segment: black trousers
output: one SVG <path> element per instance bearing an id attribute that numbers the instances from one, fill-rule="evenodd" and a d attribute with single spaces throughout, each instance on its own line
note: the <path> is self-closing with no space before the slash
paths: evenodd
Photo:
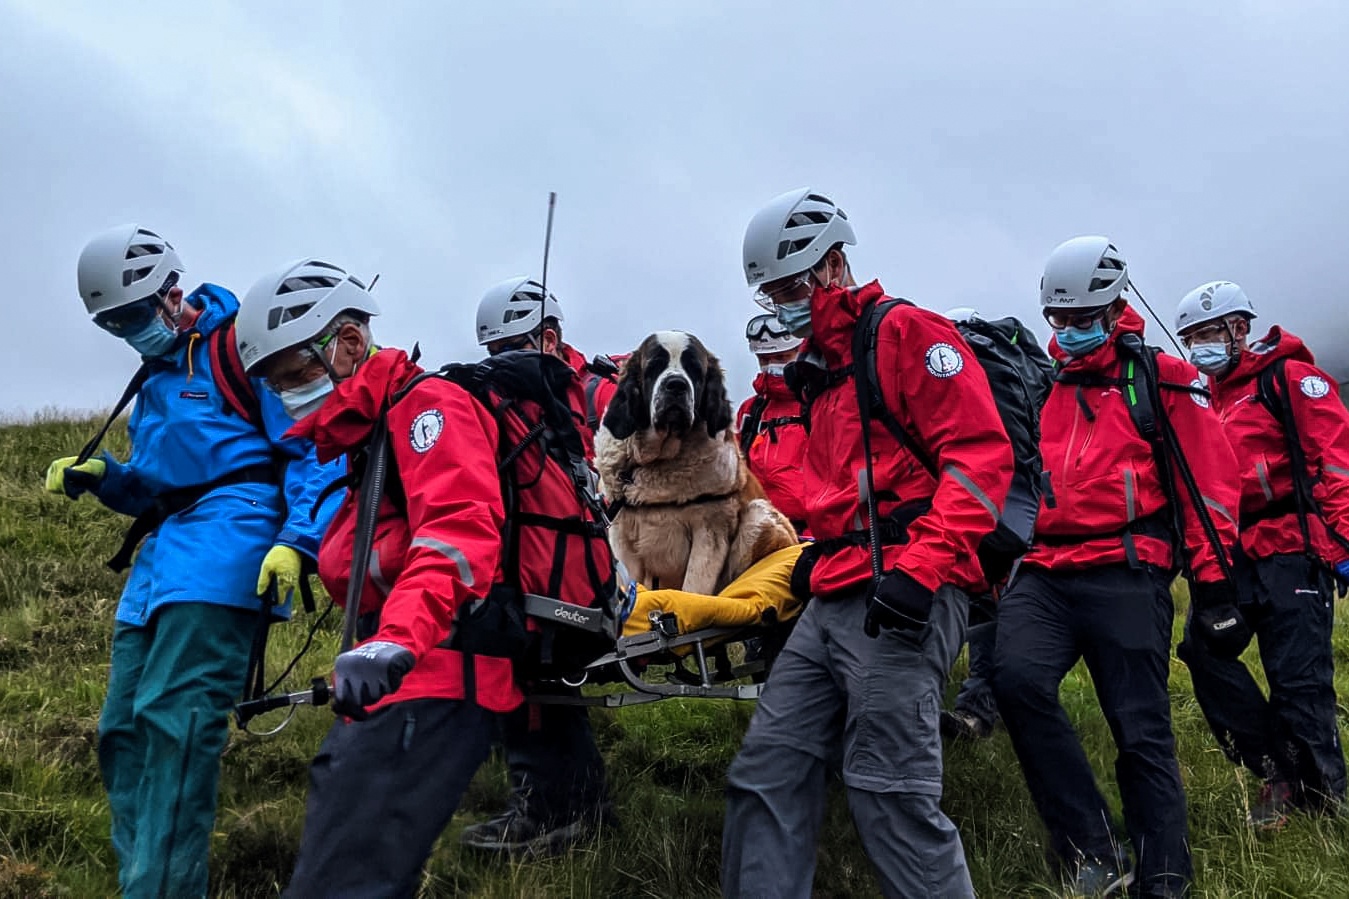
<path id="1" fill-rule="evenodd" d="M 1333 623 L 1333 582 L 1327 570 L 1300 554 L 1275 556 L 1250 562 L 1241 579 L 1252 588 L 1240 610 L 1255 633 L 1269 688 L 1267 699 L 1242 660 L 1215 659 L 1190 632 L 1189 623 L 1178 655 L 1191 669 L 1196 699 L 1226 755 L 1263 779 L 1287 781 L 1298 804 L 1316 811 L 1336 807 L 1346 796 L 1346 766 L 1338 732 L 1331 638 Z"/>
<path id="2" fill-rule="evenodd" d="M 513 792 L 524 799 L 531 813 L 553 826 L 562 826 L 582 816 L 596 814 L 608 804 L 603 759 L 595 741 L 587 706 L 526 704 L 503 719 L 502 737 Z M 579 691 L 562 688 L 560 692 L 579 695 Z"/>
<path id="3" fill-rule="evenodd" d="M 400 899 L 417 895 L 421 869 L 439 836 L 449 822 L 478 767 L 487 759 L 500 717 L 468 701 L 425 699 L 402 702 L 384 707 L 363 721 L 334 723 L 311 765 L 305 822 L 296 867 L 285 895 L 294 899 Z"/>
<path id="4" fill-rule="evenodd" d="M 1192 878 L 1184 794 L 1175 753 L 1167 688 L 1173 608 L 1167 575 L 1154 569 L 1112 565 L 1087 570 L 1054 572 L 1024 567 L 998 606 L 994 693 L 1037 809 L 1048 830 L 1054 851 L 1068 864 L 1083 856 L 1108 859 L 1116 852 L 1109 812 L 1076 734 L 1058 698 L 1060 683 L 1079 658 L 1084 659 L 1117 747 L 1116 769 L 1127 832 L 1137 855 L 1140 894 L 1167 889 L 1180 893 Z"/>

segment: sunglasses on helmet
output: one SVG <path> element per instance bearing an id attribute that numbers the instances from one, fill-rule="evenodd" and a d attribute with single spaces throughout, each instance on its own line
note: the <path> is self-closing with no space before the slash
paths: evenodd
<path id="1" fill-rule="evenodd" d="M 171 272 L 159 290 L 149 296 L 128 304 L 99 312 L 94 317 L 94 323 L 102 329 L 116 336 L 136 333 L 146 327 L 161 311 L 170 312 L 164 301 L 178 281 L 178 273 Z"/>

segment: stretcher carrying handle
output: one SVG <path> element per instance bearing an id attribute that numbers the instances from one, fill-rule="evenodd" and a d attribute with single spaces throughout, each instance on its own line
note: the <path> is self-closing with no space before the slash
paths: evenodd
<path id="1" fill-rule="evenodd" d="M 323 706 L 329 702 L 331 697 L 331 688 L 325 677 L 316 677 L 312 680 L 310 689 L 306 690 L 243 702 L 235 706 L 235 718 L 237 726 L 243 731 L 252 719 L 265 712 L 281 708 L 303 705 Z"/>

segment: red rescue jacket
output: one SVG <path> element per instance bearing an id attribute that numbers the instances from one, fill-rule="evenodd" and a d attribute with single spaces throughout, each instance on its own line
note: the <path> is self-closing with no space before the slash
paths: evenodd
<path id="1" fill-rule="evenodd" d="M 362 588 L 360 611 L 379 613 L 379 630 L 369 639 L 395 642 L 410 649 L 418 660 L 397 691 L 372 707 L 423 698 L 464 699 L 465 695 L 465 656 L 437 645 L 446 640 L 461 605 L 482 598 L 500 578 L 501 533 L 504 513 L 497 467 L 498 428 L 491 414 L 463 389 L 440 378 L 425 378 L 388 411 L 391 476 L 394 469 L 405 499 L 405 513 L 387 489 L 379 511 L 367 579 Z M 383 349 L 363 362 L 352 377 L 340 383 L 319 411 L 298 422 L 288 433 L 314 440 L 320 459 L 329 460 L 364 448 L 382 407 L 422 371 L 402 350 Z M 347 593 L 356 524 L 356 494 L 350 491 L 327 531 L 318 556 L 318 574 L 330 594 L 344 604 Z M 499 713 L 512 710 L 524 701 L 507 659 L 474 656 L 474 699 L 480 706 Z"/>
<path id="2" fill-rule="evenodd" d="M 975 552 L 982 537 L 993 530 L 1010 484 L 1014 459 L 984 372 L 953 324 L 939 314 L 902 304 L 885 316 L 878 332 L 877 369 L 888 409 L 933 461 L 941 476 L 936 482 L 920 462 L 878 420 L 872 420 L 870 432 L 879 514 L 883 517 L 907 504 L 930 502 L 931 508 L 909 525 L 907 543 L 882 546 L 883 569 L 899 568 L 933 591 L 945 583 L 970 591 L 982 586 L 982 572 Z M 866 508 L 858 486 L 866 482 L 856 384 L 848 377 L 824 390 L 813 402 L 801 484 L 808 529 L 817 540 L 835 537 L 866 528 Z M 813 334 L 803 351 L 820 353 L 832 371 L 852 364 L 852 337 L 866 303 L 885 299 L 884 290 L 874 281 L 860 288 L 817 291 L 812 299 Z M 872 577 L 868 547 L 854 546 L 820 558 L 811 575 L 812 592 L 825 595 L 859 585 Z"/>
<path id="3" fill-rule="evenodd" d="M 755 394 L 742 403 L 736 416 L 737 430 L 742 432 L 752 406 L 762 398 L 766 401 L 759 419 L 758 433 L 753 436 L 746 455 L 749 468 L 761 483 L 770 502 L 793 522 L 799 531 L 804 528 L 806 513 L 802 489 L 802 464 L 807 438 L 800 402 L 787 387 L 783 377 L 759 372 L 753 383 Z"/>
<path id="4" fill-rule="evenodd" d="M 1072 570 L 1128 561 L 1125 535 L 1130 532 L 1139 562 L 1170 569 L 1174 563 L 1169 527 L 1169 508 L 1151 446 L 1140 434 L 1130 415 L 1121 386 L 1083 386 L 1055 383 L 1041 415 L 1041 456 L 1048 483 L 1037 521 L 1035 544 L 1023 564 L 1054 570 Z M 1191 392 L 1161 388 L 1160 395 L 1226 552 L 1231 552 L 1237 538 L 1238 483 L 1235 458 L 1208 399 Z M 1125 333 L 1143 334 L 1144 321 L 1131 307 L 1126 309 L 1104 346 L 1080 358 L 1071 357 L 1050 340 L 1050 352 L 1067 371 L 1117 378 L 1121 370 L 1117 339 Z M 1221 581 L 1221 568 L 1184 488 L 1177 477 L 1184 521 L 1184 540 L 1197 581 Z M 1199 385 L 1198 372 L 1187 362 L 1163 353 L 1156 358 L 1159 378 L 1164 384 Z"/>
<path id="5" fill-rule="evenodd" d="M 582 432 L 586 448 L 587 459 L 593 460 L 593 438 L 609 402 L 617 389 L 617 377 L 605 375 L 592 370 L 590 363 L 582 353 L 568 344 L 563 344 L 562 350 L 567 364 L 578 374 L 573 387 L 568 394 L 568 402 Z"/>
<path id="6" fill-rule="evenodd" d="M 1338 533 L 1349 538 L 1349 412 L 1340 400 L 1336 381 L 1315 365 L 1312 354 L 1299 338 L 1276 327 L 1242 354 L 1234 370 L 1212 383 L 1215 406 L 1238 461 L 1241 479 L 1242 548 L 1251 559 L 1305 552 L 1295 510 L 1291 464 L 1282 425 L 1258 398 L 1260 373 L 1282 358 L 1291 407 L 1305 454 L 1313 493 L 1321 512 Z M 1313 551 L 1330 566 L 1345 559 L 1345 551 L 1328 537 L 1323 519 L 1312 514 L 1308 521 Z"/>

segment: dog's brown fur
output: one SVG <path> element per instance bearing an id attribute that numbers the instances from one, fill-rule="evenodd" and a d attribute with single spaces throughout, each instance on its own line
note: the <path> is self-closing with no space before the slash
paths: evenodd
<path id="1" fill-rule="evenodd" d="M 793 526 L 769 503 L 759 482 L 748 469 L 730 428 L 731 414 L 719 363 L 693 336 L 664 332 L 650 336 L 625 364 L 618 389 L 596 438 L 596 462 L 605 496 L 622 504 L 609 534 L 616 554 L 637 581 L 649 585 L 714 595 L 765 555 L 798 542 Z M 656 427 L 650 421 L 651 396 L 652 360 L 670 357 L 670 365 L 681 364 L 669 348 L 679 346 L 678 339 L 687 339 L 682 349 L 703 381 L 694 384 L 692 421 L 687 429 Z"/>

